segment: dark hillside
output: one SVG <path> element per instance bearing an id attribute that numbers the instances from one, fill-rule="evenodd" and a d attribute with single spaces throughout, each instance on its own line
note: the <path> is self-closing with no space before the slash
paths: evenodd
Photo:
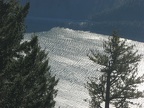
<path id="1" fill-rule="evenodd" d="M 144 21 L 144 0 L 132 0 L 130 1 L 126 1 L 128 2 L 124 4 L 119 7 L 112 9 L 109 11 L 105 11 L 102 13 L 100 13 L 92 17 L 94 18 L 91 18 L 95 21 Z"/>
<path id="2" fill-rule="evenodd" d="M 31 6 L 29 14 L 26 21 L 27 25 L 27 32 L 32 32 L 47 31 L 54 27 L 64 27 L 73 29 L 80 30 L 95 32 L 97 33 L 110 35 L 111 34 L 113 30 L 118 30 L 121 35 L 126 38 L 132 39 L 140 41 L 144 41 L 144 0 L 40 0 L 30 0 Z"/>

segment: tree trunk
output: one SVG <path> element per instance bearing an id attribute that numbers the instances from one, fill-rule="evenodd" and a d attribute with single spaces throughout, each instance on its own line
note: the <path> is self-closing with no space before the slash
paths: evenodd
<path id="1" fill-rule="evenodd" d="M 106 95 L 105 108 L 109 108 L 110 96 L 110 74 L 109 72 L 107 78 L 106 91 Z"/>

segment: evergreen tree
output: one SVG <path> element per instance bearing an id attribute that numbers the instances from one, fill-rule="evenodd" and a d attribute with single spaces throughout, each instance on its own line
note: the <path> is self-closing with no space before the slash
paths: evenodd
<path id="1" fill-rule="evenodd" d="M 18 56 L 17 54 L 20 43 L 23 38 L 24 26 L 24 19 L 28 12 L 29 4 L 27 4 L 23 7 L 18 4 L 19 3 L 14 0 L 9 0 L 11 1 L 5 0 L 0 0 L 0 80 L 0 108 L 4 100 L 4 98 L 6 94 L 4 93 L 5 91 L 4 89 L 6 85 L 7 82 L 8 84 L 7 80 L 10 74 L 6 74 L 5 71 L 5 70 L 10 62 L 12 65 L 12 60 L 13 58 Z"/>
<path id="2" fill-rule="evenodd" d="M 109 108 L 109 104 L 113 105 L 117 108 L 129 108 L 130 103 L 131 104 L 136 104 L 129 99 L 136 99 L 142 97 L 143 97 L 143 95 L 141 91 L 137 90 L 137 86 L 143 82 L 144 82 L 144 75 L 140 76 L 138 76 L 137 67 L 139 62 L 141 58 L 141 55 L 137 54 L 137 51 L 134 51 L 134 45 L 130 46 L 126 44 L 126 40 L 122 40 L 118 37 L 116 33 L 113 33 L 113 36 L 103 43 L 103 53 L 98 51 L 96 52 L 92 50 L 90 54 L 88 55 L 90 59 L 91 60 L 96 63 L 102 66 L 99 70 L 102 73 L 98 77 L 90 78 L 90 81 L 87 82 L 87 88 L 91 97 L 90 106 L 92 108 L 102 108 L 101 104 L 105 102 L 105 108 Z"/>
<path id="3" fill-rule="evenodd" d="M 0 33 L 0 80 L 1 78 L 0 85 L 0 107 L 3 108 L 53 108 L 55 105 L 54 97 L 56 96 L 57 92 L 58 91 L 53 88 L 57 85 L 58 81 L 55 77 L 51 75 L 50 68 L 48 65 L 48 60 L 47 55 L 45 52 L 45 50 L 41 50 L 40 46 L 38 44 L 38 40 L 36 36 L 31 39 L 33 40 L 22 42 L 22 41 L 25 29 L 24 22 L 24 20 L 28 12 L 29 7 L 29 3 L 28 2 L 25 6 L 21 6 L 20 3 L 16 0 L 0 0 Z"/>

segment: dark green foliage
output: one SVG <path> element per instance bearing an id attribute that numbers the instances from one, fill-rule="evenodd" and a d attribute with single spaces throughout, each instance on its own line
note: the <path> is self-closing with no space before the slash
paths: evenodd
<path id="1" fill-rule="evenodd" d="M 38 40 L 36 36 L 35 36 L 28 42 L 29 41 L 22 42 L 24 31 L 25 31 L 24 20 L 28 12 L 29 7 L 29 3 L 28 2 L 25 6 L 21 6 L 17 0 L 0 0 L 0 33 L 0 87 L 0 108 L 53 108 L 55 105 L 54 97 L 56 96 L 57 92 L 58 91 L 53 88 L 57 85 L 58 81 L 55 77 L 51 75 L 50 68 L 48 65 L 48 60 L 47 55 L 45 52 L 45 50 L 41 50 L 40 46 L 38 44 Z"/>
<path id="2" fill-rule="evenodd" d="M 44 50 L 40 50 L 40 48 L 38 45 L 38 41 L 37 37 L 35 37 L 29 42 L 24 42 L 21 46 L 20 48 L 23 49 L 23 52 L 17 60 L 7 68 L 6 72 L 9 73 L 16 74 L 13 76 L 9 76 L 12 78 L 9 78 L 8 82 L 12 82 L 13 83 L 9 85 L 8 84 L 7 89 L 9 89 L 7 97 L 5 95 L 5 102 L 10 102 L 8 103 L 4 103 L 8 105 L 9 105 L 10 108 L 18 106 L 17 108 L 23 108 L 21 107 L 28 108 L 37 108 L 35 107 L 42 108 L 53 108 L 55 104 L 55 101 L 52 99 L 56 96 L 57 90 L 54 90 L 54 86 L 56 86 L 58 82 L 59 81 L 55 79 L 55 75 L 53 78 L 50 73 L 50 68 L 48 65 L 47 55 Z"/>
<path id="3" fill-rule="evenodd" d="M 2 71 L 4 69 L 8 62 L 10 62 L 12 58 L 17 56 L 17 52 L 20 45 L 21 40 L 23 39 L 24 25 L 24 19 L 28 11 L 29 5 L 30 4 L 27 4 L 23 7 L 22 7 L 16 2 L 12 2 L 13 0 L 9 1 L 11 2 L 6 2 L 6 0 L 0 0 L 0 62 L 0 71 Z"/>
<path id="4" fill-rule="evenodd" d="M 126 40 L 122 40 L 118 37 L 116 33 L 114 33 L 112 37 L 109 37 L 109 40 L 104 42 L 103 47 L 104 53 L 97 52 L 91 51 L 90 55 L 89 56 L 90 60 L 91 60 L 100 65 L 102 65 L 102 66 L 99 70 L 103 74 L 95 78 L 91 78 L 89 82 L 87 82 L 87 87 L 89 91 L 91 98 L 90 106 L 93 108 L 101 108 L 101 103 L 105 102 L 105 108 L 109 108 L 109 103 L 113 104 L 116 108 L 129 108 L 129 104 L 135 104 L 128 99 L 133 99 L 141 97 L 143 97 L 142 92 L 137 90 L 137 86 L 143 82 L 144 82 L 144 75 L 140 76 L 138 76 L 137 67 L 139 62 L 141 58 L 141 55 L 137 55 L 137 51 L 134 51 L 134 45 L 130 46 L 126 44 Z"/>
<path id="5" fill-rule="evenodd" d="M 18 56 L 17 53 L 20 46 L 20 42 L 23 37 L 24 27 L 24 18 L 28 12 L 29 4 L 27 4 L 23 7 L 22 7 L 17 3 L 19 2 L 14 2 L 14 0 L 9 1 L 5 0 L 0 0 L 0 80 L 1 78 L 0 85 L 0 103 L 4 101 L 3 98 L 6 94 L 4 92 L 5 87 L 7 80 L 10 75 L 10 73 L 7 75 L 5 72 L 6 68 L 11 64 L 12 64 L 13 60 L 12 60 L 13 58 Z M 0 108 L 1 106 L 3 104 L 0 104 Z M 15 20 L 18 19 L 19 17 L 19 20 Z"/>

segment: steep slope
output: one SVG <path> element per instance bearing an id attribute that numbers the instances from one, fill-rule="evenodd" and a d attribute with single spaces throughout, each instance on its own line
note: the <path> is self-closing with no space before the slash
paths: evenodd
<path id="1" fill-rule="evenodd" d="M 113 0 L 108 0 L 109 2 L 104 2 L 104 0 L 90 0 L 92 1 L 86 0 L 42 0 L 40 1 L 30 0 L 31 6 L 31 7 L 30 11 L 29 16 L 38 17 L 47 17 L 51 18 L 68 19 L 87 19 L 89 15 L 92 11 L 94 12 L 98 12 L 102 10 L 102 8 L 107 8 L 112 4 Z M 106 4 L 108 3 L 108 7 Z"/>
<path id="2" fill-rule="evenodd" d="M 144 0 L 125 0 L 125 2 L 122 2 L 122 5 L 117 5 L 110 9 L 97 14 L 92 16 L 91 19 L 96 22 L 99 22 L 99 24 L 96 24 L 94 27 L 96 32 L 100 33 L 107 34 L 111 31 L 113 30 L 117 30 L 126 38 L 132 39 L 135 40 L 144 41 L 143 35 L 144 33 L 144 11 L 143 13 L 144 7 Z"/>
<path id="3" fill-rule="evenodd" d="M 105 11 L 96 15 L 94 15 L 92 19 L 96 21 L 144 21 L 144 12 L 143 14 L 144 6 L 144 1 L 142 0 L 127 0 L 125 3 L 124 1 L 122 5 L 118 5 L 114 6 L 115 7 L 110 10 Z"/>
<path id="4" fill-rule="evenodd" d="M 144 0 L 40 0 L 42 1 L 36 0 L 30 0 L 30 4 L 31 4 L 29 13 L 26 21 L 27 27 L 27 32 L 36 32 L 45 31 L 49 30 L 54 27 L 64 27 L 79 30 L 91 31 L 91 32 L 109 35 L 114 30 L 118 30 L 121 35 L 122 33 L 123 37 L 139 41 L 144 41 L 144 16 L 143 12 L 144 8 Z M 27 1 L 21 0 L 23 1 L 23 3 Z"/>
<path id="5" fill-rule="evenodd" d="M 114 9 L 118 7 L 120 7 L 126 3 L 128 1 L 132 1 L 130 0 L 106 0 L 87 0 L 42 0 L 40 1 L 30 0 L 31 6 L 29 16 L 38 17 L 47 17 L 51 18 L 68 19 L 77 19 L 81 20 L 83 19 L 87 19 L 92 15 L 100 13 L 105 11 Z M 27 1 L 22 1 L 25 2 Z"/>
<path id="6" fill-rule="evenodd" d="M 35 34 L 39 36 L 40 43 L 42 47 L 46 49 L 49 53 L 50 60 L 51 70 L 59 79 L 60 77 L 60 81 L 57 87 L 59 91 L 58 90 L 58 95 L 56 99 L 57 103 L 57 107 L 56 108 L 59 106 L 62 108 L 88 108 L 88 102 L 85 102 L 84 99 L 89 99 L 88 91 L 84 88 L 84 84 L 88 79 L 88 77 L 101 75 L 100 74 L 100 73 L 96 71 L 99 66 L 95 64 L 88 59 L 87 54 L 88 54 L 90 49 L 97 49 L 101 50 L 102 48 L 102 42 L 103 40 L 107 40 L 107 36 L 81 31 L 76 31 L 71 29 L 59 28 L 54 28 L 47 32 L 43 32 L 37 33 Z M 138 49 L 139 53 L 144 55 L 144 51 L 143 46 L 144 48 L 144 43 L 142 43 L 130 40 L 127 40 L 127 44 L 134 44 L 136 45 L 136 49 Z M 139 64 L 139 68 L 138 70 L 140 75 L 143 72 L 144 68 L 143 66 L 144 62 L 144 57 Z M 29 39 L 31 36 L 31 34 L 26 34 L 24 39 Z M 137 100 L 143 104 L 144 100 L 141 99 Z M 139 86 L 141 87 L 138 89 L 144 90 L 143 86 Z M 131 107 L 134 108 L 136 107 Z"/>

